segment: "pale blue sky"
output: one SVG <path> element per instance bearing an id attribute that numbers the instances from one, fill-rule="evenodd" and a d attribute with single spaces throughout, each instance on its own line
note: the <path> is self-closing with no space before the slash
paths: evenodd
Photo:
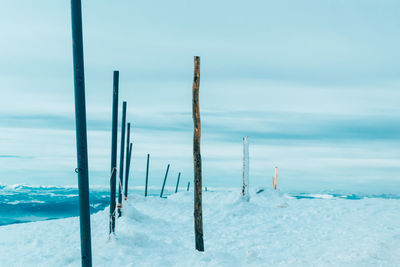
<path id="1" fill-rule="evenodd" d="M 151 182 L 155 185 L 161 184 L 166 165 L 171 162 L 171 186 L 175 181 L 177 172 L 182 170 L 184 183 L 192 177 L 192 143 L 191 91 L 194 55 L 201 55 L 201 76 L 200 95 L 203 129 L 202 150 L 205 185 L 233 187 L 241 184 L 241 137 L 250 135 L 250 173 L 252 186 L 270 185 L 274 167 L 279 166 L 279 184 L 282 190 L 348 190 L 396 191 L 400 184 L 400 107 L 400 52 L 400 2 L 396 1 L 121 1 L 90 0 L 83 2 L 83 18 L 89 139 L 90 183 L 107 185 L 109 177 L 112 81 L 112 70 L 120 69 L 120 102 L 128 100 L 128 120 L 134 124 L 133 185 L 143 185 L 146 153 L 151 153 Z M 76 165 L 73 102 L 72 54 L 69 1 L 5 1 L 0 12 L 0 91 L 0 183 L 59 184 L 76 184 L 74 169 Z"/>

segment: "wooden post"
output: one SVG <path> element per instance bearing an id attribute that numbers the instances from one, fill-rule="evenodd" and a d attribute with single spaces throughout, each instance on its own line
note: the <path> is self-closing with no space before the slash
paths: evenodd
<path id="1" fill-rule="evenodd" d="M 177 182 L 175 192 L 176 194 L 178 191 L 179 183 L 181 174 L 180 171 L 178 175 Z"/>
<path id="2" fill-rule="evenodd" d="M 149 162 L 150 154 L 147 154 L 147 162 L 146 173 L 145 188 L 145 192 L 144 196 L 147 197 L 148 182 L 149 166 Z"/>
<path id="3" fill-rule="evenodd" d="M 116 198 L 116 176 L 117 168 L 116 170 L 117 158 L 117 152 L 118 118 L 118 101 L 119 79 L 119 71 L 114 71 L 113 76 L 113 94 L 112 117 L 112 129 L 111 152 L 111 168 L 110 191 L 110 227 L 109 232 L 110 234 L 115 232 L 115 220 Z"/>
<path id="4" fill-rule="evenodd" d="M 275 167 L 275 177 L 273 179 L 273 189 L 276 190 L 277 188 L 277 167 Z"/>
<path id="5" fill-rule="evenodd" d="M 171 164 L 168 164 L 164 179 L 160 195 L 160 198 L 164 197 L 163 196 L 164 189 L 166 182 L 169 169 L 170 165 Z"/>
<path id="6" fill-rule="evenodd" d="M 192 92 L 192 114 L 194 127 L 193 144 L 194 175 L 194 222 L 195 242 L 195 246 L 198 251 L 204 251 L 203 230 L 202 207 L 202 176 L 201 155 L 200 150 L 201 128 L 199 101 L 200 70 L 200 57 L 196 56 L 194 58 L 194 74 Z"/>
<path id="7" fill-rule="evenodd" d="M 190 181 L 188 181 L 187 187 L 187 191 L 189 191 L 190 185 Z"/>
<path id="8" fill-rule="evenodd" d="M 119 179 L 118 184 L 118 189 L 119 187 L 118 194 L 118 202 L 117 206 L 118 216 L 119 218 L 121 216 L 122 200 L 122 192 L 124 168 L 124 159 L 125 151 L 124 147 L 125 143 L 125 136 L 126 116 L 127 102 L 123 101 L 122 119 L 121 136 L 120 157 Z"/>
<path id="9" fill-rule="evenodd" d="M 89 196 L 88 156 L 87 149 L 87 138 L 86 115 L 85 92 L 84 69 L 83 44 L 82 21 L 81 0 L 71 0 L 71 12 L 72 32 L 73 54 L 74 87 L 75 105 L 76 138 L 77 158 L 77 166 L 76 171 L 78 175 L 79 201 L 80 213 L 80 230 L 81 252 L 81 263 L 83 267 L 88 267 L 92 266 L 91 237 L 90 217 Z"/>
<path id="10" fill-rule="evenodd" d="M 249 151 L 248 136 L 247 136 L 243 138 L 243 171 L 242 180 L 243 184 L 242 189 L 242 194 L 243 198 L 247 201 L 249 201 Z"/>
<path id="11" fill-rule="evenodd" d="M 132 144 L 131 142 L 128 147 L 128 144 L 127 145 L 128 149 L 127 150 L 127 157 L 125 177 L 125 188 L 124 194 L 126 202 L 128 199 L 128 182 L 130 170 L 130 166 L 132 153 Z"/>

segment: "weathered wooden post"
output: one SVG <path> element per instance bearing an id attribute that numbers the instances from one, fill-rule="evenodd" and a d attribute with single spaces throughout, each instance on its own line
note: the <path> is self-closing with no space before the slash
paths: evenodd
<path id="1" fill-rule="evenodd" d="M 72 32 L 73 54 L 74 85 L 75 107 L 76 138 L 77 158 L 77 167 L 76 171 L 78 174 L 79 200 L 80 212 L 80 230 L 81 252 L 81 263 L 83 267 L 87 267 L 92 266 L 91 237 L 90 217 L 89 196 L 88 158 L 87 147 L 86 107 L 85 100 L 84 62 L 83 51 L 82 15 L 81 8 L 81 0 L 71 0 L 71 12 Z"/>
<path id="2" fill-rule="evenodd" d="M 190 181 L 188 181 L 187 187 L 187 191 L 189 191 L 190 185 Z"/>
<path id="3" fill-rule="evenodd" d="M 276 190 L 277 188 L 277 167 L 275 167 L 275 177 L 273 177 L 273 189 Z"/>
<path id="4" fill-rule="evenodd" d="M 123 191 L 122 187 L 123 183 L 124 165 L 124 157 L 125 151 L 124 147 L 125 143 L 125 136 L 126 116 L 126 111 L 127 105 L 126 101 L 123 101 L 122 119 L 121 136 L 120 157 L 120 162 L 118 188 L 119 188 L 118 193 L 118 202 L 117 206 L 118 216 L 119 218 L 121 216 L 122 200 L 122 191 Z"/>
<path id="5" fill-rule="evenodd" d="M 248 136 L 247 136 L 243 138 L 243 171 L 242 180 L 243 184 L 242 189 L 242 194 L 243 198 L 247 201 L 249 201 L 249 151 Z"/>
<path id="6" fill-rule="evenodd" d="M 130 143 L 129 146 L 129 148 L 127 152 L 127 161 L 125 181 L 125 193 L 124 191 L 125 197 L 126 202 L 128 199 L 128 184 L 130 169 L 131 160 L 132 152 L 132 143 Z"/>
<path id="7" fill-rule="evenodd" d="M 147 154 L 147 162 L 146 173 L 145 188 L 145 197 L 147 197 L 148 180 L 149 166 L 149 162 L 150 154 Z"/>
<path id="8" fill-rule="evenodd" d="M 179 183 L 181 174 L 180 171 L 178 175 L 177 182 L 175 192 L 176 194 L 178 191 Z"/>
<path id="9" fill-rule="evenodd" d="M 199 104 L 199 96 L 200 74 L 200 57 L 196 56 L 194 58 L 194 74 L 192 92 L 192 114 L 194 126 L 193 145 L 194 173 L 194 222 L 195 242 L 195 246 L 198 251 L 204 251 L 203 231 L 202 208 L 202 176 L 201 157 L 200 148 L 201 130 L 201 126 Z"/>
<path id="10" fill-rule="evenodd" d="M 110 191 L 110 225 L 109 232 L 110 234 L 115 232 L 115 221 L 116 199 L 116 176 L 117 170 L 116 166 L 117 162 L 117 138 L 118 132 L 117 134 L 118 128 L 118 101 L 119 79 L 119 71 L 114 71 L 113 76 L 113 95 L 112 118 L 112 128 L 111 151 L 111 168 Z"/>
<path id="11" fill-rule="evenodd" d="M 163 196 L 164 189 L 167 178 L 168 173 L 170 165 L 171 164 L 168 164 L 164 179 L 160 195 L 160 198 L 164 197 Z"/>

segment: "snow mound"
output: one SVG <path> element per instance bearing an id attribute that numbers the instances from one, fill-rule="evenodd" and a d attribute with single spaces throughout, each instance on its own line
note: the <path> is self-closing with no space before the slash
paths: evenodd
<path id="1" fill-rule="evenodd" d="M 400 261 L 400 224 L 400 199 L 366 199 L 352 200 L 322 196 L 317 199 L 296 199 L 275 191 L 264 189 L 251 192 L 250 202 L 243 201 L 239 191 L 222 191 L 210 190 L 203 193 L 203 209 L 205 252 L 201 253 L 194 250 L 193 215 L 193 193 L 184 191 L 168 197 L 168 199 L 130 195 L 128 202 L 123 202 L 123 216 L 116 221 L 116 234 L 110 238 L 108 234 L 108 208 L 91 216 L 92 228 L 93 266 L 396 266 Z M 0 227 L 0 266 L 80 266 L 79 218 L 75 217 L 66 219 L 11 225 Z"/>

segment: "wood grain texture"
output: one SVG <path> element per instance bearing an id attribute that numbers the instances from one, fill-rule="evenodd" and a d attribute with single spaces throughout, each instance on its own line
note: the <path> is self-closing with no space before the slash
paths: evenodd
<path id="1" fill-rule="evenodd" d="M 194 219 L 195 241 L 195 246 L 198 251 L 204 251 L 203 230 L 202 207 L 202 169 L 200 149 L 201 130 L 201 126 L 199 104 L 199 96 L 200 74 L 200 57 L 196 56 L 194 58 L 194 74 L 192 92 L 192 114 L 194 127 L 193 144 L 194 173 Z"/>

